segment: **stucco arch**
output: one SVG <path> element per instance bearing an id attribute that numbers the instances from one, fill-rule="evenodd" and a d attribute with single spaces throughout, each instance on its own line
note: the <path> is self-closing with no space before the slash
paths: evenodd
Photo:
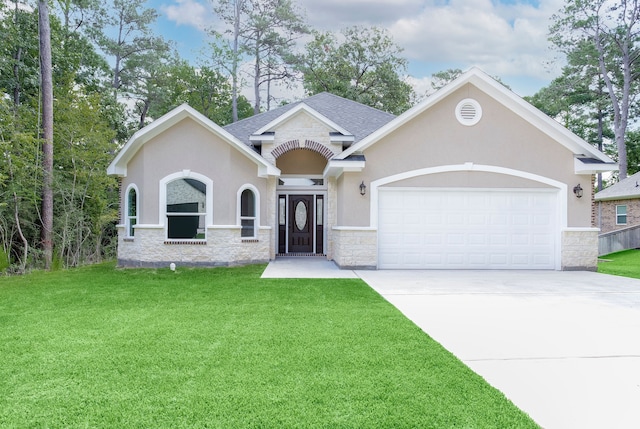
<path id="1" fill-rule="evenodd" d="M 402 180 L 425 175 L 449 172 L 465 171 L 486 172 L 518 177 L 540 183 L 558 189 L 557 197 L 558 217 L 558 224 L 560 228 L 566 228 L 568 221 L 567 195 L 568 187 L 565 183 L 546 177 L 523 171 L 498 166 L 486 165 L 479 165 L 471 163 L 440 166 L 420 169 L 405 172 L 385 177 L 371 182 L 370 226 L 374 229 L 378 227 L 379 188 L 385 185 Z"/>

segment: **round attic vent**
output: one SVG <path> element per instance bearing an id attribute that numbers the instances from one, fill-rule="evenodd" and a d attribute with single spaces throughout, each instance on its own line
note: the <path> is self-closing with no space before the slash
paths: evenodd
<path id="1" fill-rule="evenodd" d="M 472 99 L 463 99 L 456 107 L 456 117 L 461 124 L 468 126 L 474 125 L 480 121 L 482 114 L 482 109 L 480 105 L 476 100 Z"/>

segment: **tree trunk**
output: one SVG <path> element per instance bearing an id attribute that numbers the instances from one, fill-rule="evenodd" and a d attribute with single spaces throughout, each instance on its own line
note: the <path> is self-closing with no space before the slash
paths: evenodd
<path id="1" fill-rule="evenodd" d="M 13 91 L 13 100 L 14 106 L 20 106 L 20 93 L 21 93 L 19 73 L 20 68 L 19 65 L 22 59 L 22 49 L 20 46 L 14 56 L 15 64 L 14 62 L 13 72 L 15 81 L 15 85 Z"/>
<path id="2" fill-rule="evenodd" d="M 254 70 L 254 95 L 255 99 L 254 108 L 254 115 L 260 114 L 260 106 L 261 102 L 260 91 L 260 76 L 261 72 L 260 59 L 260 46 L 259 37 L 257 37 L 254 61 L 255 59 Z"/>
<path id="3" fill-rule="evenodd" d="M 238 106 L 237 102 L 238 96 L 238 74 L 239 52 L 240 23 L 243 1 L 243 0 L 236 0 L 235 7 L 233 47 L 232 70 L 232 120 L 234 123 L 238 121 Z"/>
<path id="4" fill-rule="evenodd" d="M 598 110 L 598 125 L 597 138 L 598 148 L 602 153 L 603 151 L 603 112 L 600 107 Z M 597 192 L 603 190 L 603 181 L 602 174 L 600 171 L 597 175 Z M 602 94 L 600 92 L 599 96 Z"/>
<path id="5" fill-rule="evenodd" d="M 52 73 L 51 44 L 51 35 L 47 0 L 39 0 L 38 10 L 39 14 L 39 31 L 40 53 L 41 81 L 42 105 L 42 122 L 43 142 L 42 146 L 43 156 L 43 178 L 42 201 L 42 221 L 41 240 L 44 257 L 45 269 L 50 269 L 52 264 L 53 246 L 52 236 L 53 224 L 53 191 L 52 187 L 53 179 L 53 100 Z"/>
<path id="6" fill-rule="evenodd" d="M 150 102 L 149 100 L 145 100 L 144 99 L 142 108 L 140 113 L 139 128 L 140 129 L 142 129 L 145 125 L 146 118 L 150 107 Z"/>
<path id="7" fill-rule="evenodd" d="M 29 245 L 28 241 L 23 233 L 21 226 L 19 214 L 18 198 L 15 192 L 13 194 L 15 207 L 14 208 L 14 214 L 16 226 L 18 233 L 23 245 L 23 254 L 20 263 L 20 273 L 24 273 L 26 269 L 27 259 L 28 261 Z"/>

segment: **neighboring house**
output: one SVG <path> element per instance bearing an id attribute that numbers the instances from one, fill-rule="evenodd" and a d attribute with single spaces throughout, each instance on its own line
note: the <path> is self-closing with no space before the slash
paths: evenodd
<path id="1" fill-rule="evenodd" d="M 627 249 L 640 247 L 640 173 L 637 173 L 595 194 L 595 208 L 596 226 L 600 228 L 601 232 L 599 243 L 599 254 L 601 255 Z"/>
<path id="2" fill-rule="evenodd" d="M 640 172 L 639 172 L 595 194 L 596 226 L 600 228 L 601 233 L 606 233 L 640 225 Z"/>
<path id="3" fill-rule="evenodd" d="M 616 170 L 613 161 L 478 69 L 472 69 L 410 110 L 397 117 L 325 92 L 222 128 L 184 104 L 136 133 L 117 155 L 107 172 L 121 178 L 122 221 L 118 228 L 118 262 L 120 266 L 229 265 L 269 261 L 281 255 L 324 255 L 344 268 L 415 269 L 596 269 L 598 232 L 592 215 L 593 173 Z M 573 192 L 578 184 L 582 188 L 581 199 Z"/>

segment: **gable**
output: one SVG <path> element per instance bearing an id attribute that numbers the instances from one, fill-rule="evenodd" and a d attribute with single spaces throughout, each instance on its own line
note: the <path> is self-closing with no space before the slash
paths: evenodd
<path id="1" fill-rule="evenodd" d="M 264 136 L 270 129 L 300 110 L 305 110 L 325 122 L 339 134 L 344 139 L 346 135 L 353 142 L 358 142 L 395 118 L 394 115 L 379 110 L 329 93 L 323 92 L 294 103 L 250 117 L 224 127 L 225 130 L 247 145 L 252 145 L 251 136 Z"/>
<path id="2" fill-rule="evenodd" d="M 557 176 L 559 170 L 565 172 L 573 166 L 573 152 L 562 145 L 509 109 L 471 84 L 466 84 L 431 108 L 420 112 L 402 126 L 394 130 L 363 151 L 369 167 L 378 171 L 380 163 L 386 163 L 388 159 L 394 161 L 387 167 L 388 173 L 395 173 L 399 165 L 404 171 L 439 165 L 458 165 L 467 163 L 501 166 L 523 171 L 535 171 L 541 175 L 549 177 Z M 482 110 L 482 116 L 479 122 L 472 126 L 465 125 L 458 120 L 455 113 L 460 101 L 474 99 Z"/>
<path id="3" fill-rule="evenodd" d="M 206 133 L 219 139 L 230 147 L 239 155 L 245 157 L 258 167 L 258 177 L 277 176 L 281 173 L 251 149 L 213 122 L 189 106 L 185 104 L 173 110 L 135 133 L 119 152 L 107 169 L 107 174 L 123 177 L 127 175 L 128 164 L 146 143 L 161 135 L 187 119 L 190 126 L 198 127 Z"/>
<path id="4" fill-rule="evenodd" d="M 477 69 L 472 69 L 410 110 L 401 115 L 341 154 L 338 158 L 345 159 L 354 153 L 364 153 L 370 147 L 384 141 L 387 136 L 406 126 L 418 118 L 432 111 L 436 111 L 446 105 L 448 109 L 447 123 L 451 122 L 456 129 L 464 129 L 456 125 L 456 108 L 462 100 L 467 99 L 482 98 L 502 106 L 504 111 L 512 112 L 511 118 L 516 118 L 518 123 L 527 124 L 527 129 L 534 129 L 543 134 L 549 139 L 570 152 L 575 156 L 574 171 L 580 174 L 592 173 L 598 171 L 610 171 L 615 170 L 617 166 L 611 159 L 546 115 L 538 110 L 493 79 Z M 482 111 L 483 119 L 477 124 L 467 128 L 477 130 L 478 126 L 485 121 L 487 112 Z M 511 123 L 502 119 L 496 117 L 492 118 L 502 120 L 501 125 L 511 127 Z M 579 158 L 596 161 L 592 162 L 581 161 Z M 429 130 L 424 128 L 423 133 L 428 134 Z M 450 137 L 455 138 L 455 131 Z M 434 126 L 438 121 L 432 121 Z"/>

